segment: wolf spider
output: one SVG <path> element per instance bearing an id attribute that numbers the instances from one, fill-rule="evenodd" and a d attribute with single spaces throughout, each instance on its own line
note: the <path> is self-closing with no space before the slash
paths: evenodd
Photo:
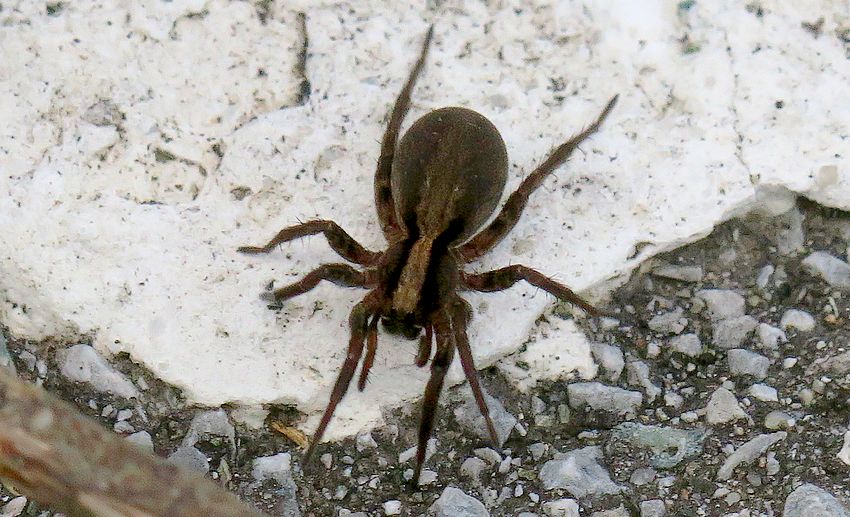
<path id="1" fill-rule="evenodd" d="M 500 200 L 507 179 L 508 161 L 505 145 L 495 126 L 481 114 L 465 108 L 449 107 L 431 111 L 416 121 L 397 143 L 401 123 L 409 108 L 411 93 L 425 61 L 434 27 L 428 30 L 421 53 L 394 105 L 382 143 L 374 181 L 374 193 L 378 219 L 389 246 L 383 252 L 368 251 L 332 220 L 315 220 L 285 228 L 263 247 L 241 247 L 237 251 L 250 254 L 271 252 L 278 244 L 323 232 L 331 247 L 343 258 L 366 268 L 363 272 L 343 263 L 323 264 L 297 282 L 274 291 L 271 296 L 279 302 L 303 294 L 324 280 L 343 286 L 371 289 L 351 311 L 349 348 L 322 418 L 303 460 L 306 464 L 314 453 L 339 402 L 343 399 L 362 357 L 358 387 L 362 392 L 375 358 L 379 320 L 387 331 L 420 341 L 414 364 L 421 367 L 431 361 L 431 372 L 424 394 L 418 437 L 417 464 L 413 485 L 417 485 L 444 378 L 456 351 L 493 444 L 498 448 L 499 442 L 478 378 L 466 330 L 472 314 L 470 305 L 458 295 L 458 291 L 501 291 L 523 280 L 598 317 L 600 312 L 565 286 L 524 265 L 513 265 L 482 273 L 466 273 L 461 266 L 482 256 L 506 235 L 517 222 L 529 198 L 549 174 L 565 162 L 580 143 L 596 132 L 616 103 L 617 95 L 611 99 L 593 124 L 555 149 L 510 195 L 498 215 L 482 230 L 476 233 L 490 217 Z"/>

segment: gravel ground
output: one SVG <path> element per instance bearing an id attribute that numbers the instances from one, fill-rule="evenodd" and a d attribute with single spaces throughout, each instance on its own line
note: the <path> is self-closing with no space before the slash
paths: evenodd
<path id="1" fill-rule="evenodd" d="M 319 461 L 301 470 L 298 434 L 291 431 L 301 415 L 290 407 L 276 407 L 260 414 L 188 407 L 178 390 L 163 384 L 124 356 L 106 364 L 86 343 L 25 342 L 6 335 L 0 343 L 0 366 L 11 362 L 20 375 L 75 403 L 84 413 L 173 461 L 204 472 L 272 516 L 327 516 L 331 515 L 548 516 L 850 516 L 850 325 L 850 217 L 801 200 L 796 209 L 773 219 L 749 216 L 722 224 L 707 238 L 651 260 L 613 295 L 608 307 L 621 312 L 620 320 L 578 320 L 591 339 L 601 374 L 591 382 L 546 382 L 527 393 L 517 391 L 495 368 L 481 373 L 491 399 L 490 404 L 507 439 L 499 453 L 486 444 L 465 385 L 447 392 L 420 490 L 409 488 L 418 407 L 402 408 L 387 419 L 395 424 L 319 448 Z M 50 515 L 5 486 L 0 489 L 0 516 Z M 568 309 L 556 306 L 545 318 L 573 318 Z"/>

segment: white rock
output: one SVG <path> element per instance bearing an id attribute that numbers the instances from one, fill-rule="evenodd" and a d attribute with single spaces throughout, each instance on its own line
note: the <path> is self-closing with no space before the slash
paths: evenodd
<path id="1" fill-rule="evenodd" d="M 820 276 L 832 287 L 840 289 L 850 289 L 850 265 L 826 252 L 819 251 L 811 254 L 802 261 L 802 265 L 804 269 L 813 274 Z"/>
<path id="2" fill-rule="evenodd" d="M 850 465 L 850 431 L 846 431 L 844 435 L 844 439 L 842 449 L 837 453 L 837 458 L 847 465 Z"/>
<path id="3" fill-rule="evenodd" d="M 712 425 L 723 424 L 747 417 L 746 413 L 740 407 L 734 394 L 725 388 L 720 387 L 710 397 L 706 410 L 706 422 Z"/>
<path id="4" fill-rule="evenodd" d="M 640 502 L 641 517 L 665 517 L 667 513 L 664 501 L 659 499 Z"/>
<path id="5" fill-rule="evenodd" d="M 357 435 L 356 440 L 356 447 L 359 453 L 367 449 L 372 449 L 378 446 L 371 433 L 367 432 L 362 432 Z"/>
<path id="6" fill-rule="evenodd" d="M 782 411 L 777 410 L 769 412 L 766 416 L 764 424 L 766 429 L 772 430 L 783 429 L 792 429 L 796 424 L 796 419 Z"/>
<path id="7" fill-rule="evenodd" d="M 697 334 L 692 333 L 688 333 L 673 337 L 669 341 L 669 346 L 672 351 L 678 352 L 689 357 L 698 357 L 702 352 L 702 344 Z"/>
<path id="8" fill-rule="evenodd" d="M 208 458 L 200 451 L 194 447 L 190 446 L 181 446 L 168 456 L 168 461 L 174 464 L 186 469 L 203 473 L 207 473 L 210 467 Z"/>
<path id="9" fill-rule="evenodd" d="M 656 267 L 652 271 L 652 275 L 688 282 L 700 282 L 703 277 L 703 271 L 701 266 L 695 266 L 667 264 Z"/>
<path id="10" fill-rule="evenodd" d="M 140 431 L 129 435 L 125 437 L 126 440 L 149 452 L 153 452 L 154 446 L 151 435 L 146 431 Z"/>
<path id="11" fill-rule="evenodd" d="M 0 509 L 0 517 L 17 517 L 22 514 L 28 502 L 27 498 L 23 496 L 19 496 L 12 499 L 1 508 Z"/>
<path id="12" fill-rule="evenodd" d="M 201 411 L 195 414 L 190 424 L 189 429 L 183 439 L 182 444 L 185 446 L 193 446 L 207 437 L 214 436 L 225 438 L 228 442 L 231 449 L 232 454 L 235 454 L 236 447 L 235 436 L 235 429 L 229 420 L 227 413 L 222 409 L 217 410 Z"/>
<path id="13" fill-rule="evenodd" d="M 311 95 L 302 99 L 299 57 L 303 50 L 297 4 L 279 3 L 263 24 L 250 2 L 188 2 L 120 2 L 105 10 L 98 3 L 64 2 L 59 24 L 35 2 L 16 2 L 13 23 L 3 27 L 3 120 L 7 133 L 22 137 L 0 141 L 0 212 L 7 251 L 0 258 L 3 324 L 22 339 L 93 334 L 95 348 L 105 354 L 124 352 L 185 392 L 191 403 L 257 405 L 284 400 L 310 416 L 305 428 L 315 425 L 345 354 L 347 314 L 363 292 L 326 285 L 287 303 L 277 315 L 255 297 L 272 278 L 281 285 L 334 258 L 321 236 L 310 238 L 265 257 L 237 256 L 236 246 L 261 242 L 300 218 L 333 217 L 366 246 L 380 251 L 384 244 L 374 213 L 372 177 L 386 114 L 414 60 L 427 24 L 413 3 L 319 3 L 306 18 Z M 817 45 L 801 46 L 795 35 L 809 11 L 796 3 L 771 11 L 770 22 L 708 2 L 700 5 L 702 49 L 681 59 L 681 42 L 655 36 L 680 32 L 682 21 L 663 4 L 609 7 L 603 4 L 560 3 L 544 17 L 530 9 L 498 8 L 486 13 L 494 28 L 519 42 L 506 51 L 493 35 L 470 29 L 482 18 L 476 9 L 454 15 L 451 24 L 440 24 L 407 124 L 426 110 L 452 103 L 472 107 L 491 117 L 504 136 L 515 170 L 507 186 L 511 188 L 556 145 L 592 120 L 616 88 L 610 77 L 633 77 L 639 88 L 626 93 L 601 130 L 534 196 L 510 236 L 474 268 L 495 268 L 511 262 L 530 264 L 579 292 L 636 266 L 642 259 L 708 233 L 721 219 L 796 193 L 845 210 L 850 199 L 846 146 L 838 130 L 846 119 L 823 91 L 838 91 L 849 82 L 843 45 L 839 38 L 819 38 Z M 410 366 L 416 344 L 382 334 L 378 360 L 365 395 L 351 390 L 337 411 L 327 438 L 350 435 L 381 420 L 381 410 L 420 396 L 428 371 Z M 504 294 L 469 294 L 476 312 L 470 329 L 478 366 L 485 367 L 520 348 L 552 298 L 531 286 L 519 285 Z M 542 71 L 582 79 L 578 93 L 553 107 Z M 760 95 L 778 98 L 791 90 L 808 103 L 788 102 L 778 111 L 771 102 L 746 102 Z M 605 188 L 575 188 L 575 171 L 606 182 Z M 751 53 L 759 41 L 770 41 L 775 53 Z M 71 54 L 64 43 L 81 34 L 87 35 Z M 467 47 L 476 51 L 458 58 L 446 49 Z M 562 34 L 564 26 L 574 28 L 575 37 L 538 37 Z M 211 52 L 197 41 L 216 41 L 218 52 Z M 643 41 L 657 42 L 652 52 L 641 52 Z M 463 379 L 455 365 L 448 383 Z M 677 101 L 662 111 L 672 89 Z"/>
<path id="14" fill-rule="evenodd" d="M 593 512 L 590 517 L 631 517 L 629 512 L 622 503 L 619 507 L 607 510 Z"/>
<path id="15" fill-rule="evenodd" d="M 764 323 L 760 323 L 758 327 L 757 332 L 761 346 L 771 350 L 777 349 L 780 343 L 786 343 L 788 339 L 785 333 L 780 329 Z"/>
<path id="16" fill-rule="evenodd" d="M 759 435 L 737 448 L 724 462 L 718 471 L 717 479 L 723 481 L 731 478 L 735 468 L 742 464 L 749 464 L 757 458 L 776 442 L 783 440 L 787 437 L 787 433 L 783 431 L 774 433 Z"/>
<path id="17" fill-rule="evenodd" d="M 641 361 L 633 361 L 627 364 L 627 380 L 630 385 L 642 387 L 647 396 L 647 400 L 650 404 L 660 395 L 662 390 L 657 386 L 652 383 L 649 374 L 649 366 L 645 363 Z"/>
<path id="18" fill-rule="evenodd" d="M 546 462 L 540 469 L 539 477 L 544 489 L 551 490 L 557 488 L 564 488 L 573 496 L 580 498 L 590 495 L 618 494 L 623 488 L 611 481 L 609 473 L 599 464 L 603 458 L 602 449 L 596 446 L 590 446 L 563 454 L 556 454 L 554 459 Z"/>
<path id="19" fill-rule="evenodd" d="M 727 352 L 727 357 L 730 373 L 734 376 L 741 376 L 746 375 L 751 376 L 758 380 L 761 380 L 767 377 L 768 370 L 771 364 L 770 359 L 759 354 L 742 349 L 732 349 Z"/>
<path id="20" fill-rule="evenodd" d="M 567 388 L 570 407 L 577 409 L 587 406 L 594 410 L 601 410 L 632 418 L 636 414 L 642 403 L 642 394 L 638 392 L 625 390 L 617 387 L 607 386 L 597 382 L 587 383 L 570 383 Z"/>
<path id="21" fill-rule="evenodd" d="M 557 499 L 543 504 L 542 506 L 544 514 L 549 517 L 580 517 L 578 503 L 573 499 Z"/>
<path id="22" fill-rule="evenodd" d="M 436 517 L 489 517 L 489 513 L 481 502 L 473 497 L 456 488 L 450 486 L 445 488 L 442 494 L 430 507 L 429 512 Z"/>
<path id="23" fill-rule="evenodd" d="M 764 290 L 768 283 L 775 270 L 773 265 L 768 264 L 763 267 L 759 272 L 757 277 L 756 284 L 760 289 Z"/>
<path id="24" fill-rule="evenodd" d="M 390 500 L 383 503 L 384 514 L 388 516 L 393 515 L 401 515 L 401 509 L 402 505 L 401 501 L 397 500 Z"/>
<path id="25" fill-rule="evenodd" d="M 288 453 L 279 453 L 275 455 L 255 458 L 252 465 L 252 477 L 258 481 L 263 481 L 267 479 L 273 479 L 282 484 L 287 483 L 291 477 L 291 455 Z"/>
<path id="26" fill-rule="evenodd" d="M 470 457 L 465 459 L 460 468 L 460 475 L 477 482 L 480 478 L 481 473 L 487 468 L 487 464 L 479 458 L 475 457 Z"/>
<path id="27" fill-rule="evenodd" d="M 785 330 L 792 328 L 804 332 L 811 331 L 815 326 L 815 321 L 812 315 L 805 311 L 794 309 L 789 309 L 784 312 L 779 325 Z"/>
<path id="28" fill-rule="evenodd" d="M 96 390 L 110 393 L 127 398 L 139 397 L 139 392 L 130 380 L 107 363 L 105 359 L 89 345 L 78 344 L 59 352 L 61 373 L 70 380 L 91 384 Z"/>
<path id="29" fill-rule="evenodd" d="M 606 379 L 612 382 L 616 382 L 619 378 L 625 366 L 625 362 L 623 352 L 619 347 L 602 343 L 591 343 L 590 347 L 593 357 L 603 369 Z"/>
<path id="30" fill-rule="evenodd" d="M 748 394 L 754 398 L 766 402 L 778 402 L 778 393 L 776 389 L 770 386 L 763 384 L 754 384 L 748 389 Z"/>
<path id="31" fill-rule="evenodd" d="M 745 303 L 743 296 L 731 290 L 717 289 L 703 289 L 694 294 L 705 302 L 712 320 L 716 321 L 726 319 L 738 317 L 744 315 Z"/>
<path id="32" fill-rule="evenodd" d="M 832 495 L 826 491 L 812 484 L 803 484 L 792 492 L 786 499 L 783 510 L 783 517 L 850 517 L 850 511 L 843 505 Z"/>
<path id="33" fill-rule="evenodd" d="M 481 413 L 473 396 L 472 389 L 468 385 L 463 387 L 464 402 L 454 410 L 455 419 L 465 428 L 473 432 L 482 439 L 490 441 L 490 437 L 485 419 Z M 509 437 L 512 430 L 519 421 L 506 410 L 503 404 L 496 398 L 484 392 L 484 398 L 499 441 L 496 446 L 501 447 Z"/>
<path id="34" fill-rule="evenodd" d="M 714 322 L 713 331 L 713 339 L 716 346 L 725 349 L 740 347 L 751 333 L 758 326 L 758 322 L 754 317 L 744 315 Z"/>
<path id="35" fill-rule="evenodd" d="M 654 316 L 647 323 L 650 329 L 663 334 L 679 334 L 687 327 L 687 320 L 683 315 L 683 310 L 677 307 L 675 310 Z"/>

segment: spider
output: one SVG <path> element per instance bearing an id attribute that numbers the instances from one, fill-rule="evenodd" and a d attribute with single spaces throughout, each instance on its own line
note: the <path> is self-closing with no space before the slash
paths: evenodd
<path id="1" fill-rule="evenodd" d="M 410 104 L 411 92 L 424 65 L 433 33 L 433 25 L 427 32 L 421 53 L 395 103 L 382 142 L 374 183 L 375 208 L 388 246 L 383 252 L 369 251 L 332 220 L 314 220 L 284 228 L 263 247 L 242 246 L 237 251 L 250 254 L 272 252 L 279 244 L 323 232 L 333 250 L 347 260 L 367 268 L 362 271 L 343 263 L 323 264 L 296 282 L 267 294 L 277 303 L 305 293 L 324 280 L 343 286 L 366 288 L 371 291 L 350 311 L 350 336 L 347 355 L 340 370 L 327 405 L 304 458 L 305 465 L 313 455 L 339 402 L 343 399 L 361 361 L 358 389 L 363 391 L 376 354 L 379 320 L 387 332 L 419 340 L 415 364 L 423 368 L 430 360 L 431 372 L 425 389 L 419 426 L 414 486 L 418 483 L 445 375 L 457 353 L 494 447 L 500 444 L 483 395 L 466 331 L 472 314 L 470 305 L 459 295 L 460 291 L 500 292 L 523 280 L 598 317 L 601 312 L 563 285 L 524 265 L 513 265 L 482 273 L 466 273 L 461 266 L 484 255 L 514 227 L 530 196 L 555 169 L 564 163 L 580 143 L 596 132 L 616 103 L 617 95 L 611 99 L 593 124 L 555 149 L 508 198 L 498 215 L 481 230 L 496 208 L 507 180 L 508 160 L 505 144 L 495 126 L 481 114 L 459 106 L 434 110 L 419 118 L 398 141 L 400 127 Z"/>

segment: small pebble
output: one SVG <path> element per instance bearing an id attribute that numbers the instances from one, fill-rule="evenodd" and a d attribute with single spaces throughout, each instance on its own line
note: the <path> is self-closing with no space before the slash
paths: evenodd
<path id="1" fill-rule="evenodd" d="M 734 394 L 725 388 L 721 387 L 716 390 L 712 395 L 706 408 L 706 421 L 711 425 L 728 423 L 740 419 L 746 418 L 746 414 L 740 407 Z"/>
<path id="2" fill-rule="evenodd" d="M 778 393 L 776 389 L 770 386 L 763 384 L 753 384 L 748 391 L 749 395 L 758 400 L 765 402 L 778 402 Z"/>
<path id="3" fill-rule="evenodd" d="M 383 503 L 383 507 L 385 515 L 401 515 L 401 509 L 402 503 L 398 500 L 390 500 Z"/>
<path id="4" fill-rule="evenodd" d="M 576 500 L 572 499 L 559 499 L 547 502 L 542 505 L 543 510 L 545 515 L 549 517 L 580 517 L 579 506 Z"/>
<path id="5" fill-rule="evenodd" d="M 785 330 L 794 329 L 803 332 L 807 332 L 813 330 L 815 326 L 815 320 L 813 316 L 807 312 L 796 309 L 787 309 L 781 318 L 780 323 L 781 328 Z"/>
<path id="6" fill-rule="evenodd" d="M 356 438 L 356 447 L 359 453 L 367 449 L 372 449 L 377 447 L 377 443 L 369 432 L 364 432 L 358 434 Z"/>
<path id="7" fill-rule="evenodd" d="M 484 505 L 478 500 L 457 488 L 449 486 L 445 488 L 441 495 L 433 504 L 430 508 L 430 512 L 436 517 L 489 517 L 489 513 Z"/>
<path id="8" fill-rule="evenodd" d="M 641 517 L 665 517 L 667 512 L 665 504 L 663 500 L 656 499 L 654 500 L 644 501 L 640 503 Z"/>
<path id="9" fill-rule="evenodd" d="M 669 346 L 672 351 L 680 353 L 689 357 L 699 357 L 702 353 L 702 344 L 698 336 L 694 332 L 673 337 L 668 342 Z"/>

